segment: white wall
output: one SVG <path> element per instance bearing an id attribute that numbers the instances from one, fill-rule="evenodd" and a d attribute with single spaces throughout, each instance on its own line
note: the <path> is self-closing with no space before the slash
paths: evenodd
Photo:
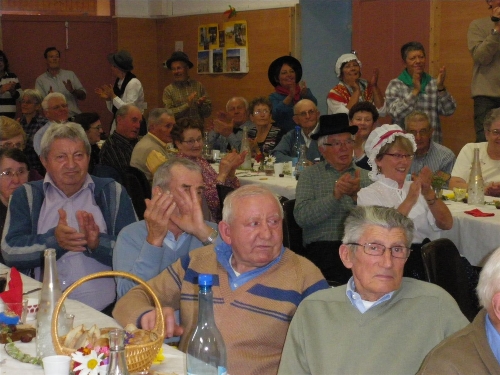
<path id="1" fill-rule="evenodd" d="M 131 0 L 116 0 L 115 5 L 115 17 L 128 17 L 141 18 L 156 17 L 179 16 L 198 14 L 222 13 L 228 9 L 228 0 Z M 299 0 L 261 0 L 255 1 L 235 0 L 231 0 L 230 3 L 237 11 L 278 8 L 283 7 L 292 7 L 298 4 Z"/>

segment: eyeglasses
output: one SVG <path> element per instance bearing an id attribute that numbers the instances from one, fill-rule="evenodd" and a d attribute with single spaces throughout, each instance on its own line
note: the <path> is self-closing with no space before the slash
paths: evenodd
<path id="1" fill-rule="evenodd" d="M 49 109 L 56 111 L 56 110 L 68 108 L 68 104 L 60 104 L 62 105 L 52 106 L 54 107 L 49 107 Z"/>
<path id="2" fill-rule="evenodd" d="M 299 113 L 296 113 L 294 114 L 301 117 L 312 116 L 317 112 L 314 110 L 311 110 L 307 111 L 303 111 Z"/>
<path id="3" fill-rule="evenodd" d="M 488 132 L 492 134 L 496 137 L 500 136 L 500 129 L 494 129 L 492 130 L 488 130 Z"/>
<path id="4" fill-rule="evenodd" d="M 432 129 L 422 129 L 418 131 L 414 130 L 408 131 L 408 132 L 416 137 L 417 135 L 422 136 L 426 136 L 430 134 L 431 130 Z"/>
<path id="5" fill-rule="evenodd" d="M 393 246 L 389 248 L 383 245 L 374 243 L 367 243 L 363 244 L 355 243 L 348 243 L 345 245 L 358 246 L 362 246 L 364 253 L 373 256 L 382 256 L 387 248 L 390 250 L 392 257 L 402 259 L 406 259 L 409 257 L 412 250 L 410 248 L 403 246 Z"/>
<path id="6" fill-rule="evenodd" d="M 6 142 L 2 144 L 1 143 L 0 148 L 9 149 L 23 149 L 24 147 L 24 142 L 20 142 L 14 143 L 10 142 Z"/>
<path id="7" fill-rule="evenodd" d="M 408 154 L 390 153 L 386 153 L 383 155 L 387 155 L 395 158 L 399 160 L 407 160 L 405 159 L 411 160 L 414 158 L 414 154 Z"/>
<path id="8" fill-rule="evenodd" d="M 335 141 L 331 143 L 326 143 L 322 144 L 325 146 L 329 146 L 337 148 L 339 148 L 342 146 L 346 146 L 344 147 L 351 146 L 354 144 L 354 140 L 350 139 L 342 142 L 339 141 Z"/>
<path id="9" fill-rule="evenodd" d="M 200 137 L 196 139 L 185 140 L 187 141 L 183 141 L 181 142 L 186 143 L 191 147 L 192 147 L 196 144 L 194 143 L 202 143 L 203 141 L 202 137 Z"/>
<path id="10" fill-rule="evenodd" d="M 255 114 L 253 115 L 258 115 L 262 114 L 266 115 L 270 113 L 270 111 L 266 109 L 262 110 L 257 110 L 253 112 Z"/>
<path id="11" fill-rule="evenodd" d="M 9 179 L 13 179 L 15 175 L 16 176 L 21 177 L 25 176 L 28 172 L 29 171 L 25 168 L 21 168 L 16 171 L 11 170 L 7 170 L 0 173 L 0 177 L 3 177 Z"/>

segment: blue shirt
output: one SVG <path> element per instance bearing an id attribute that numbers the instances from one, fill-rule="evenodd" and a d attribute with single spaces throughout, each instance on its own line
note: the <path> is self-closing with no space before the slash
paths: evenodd
<path id="1" fill-rule="evenodd" d="M 233 253 L 232 248 L 229 244 L 225 243 L 219 236 L 216 242 L 215 249 L 218 262 L 222 265 L 227 272 L 230 285 L 231 289 L 234 290 L 241 286 L 266 272 L 270 268 L 279 262 L 285 250 L 286 249 L 282 246 L 279 256 L 275 259 L 265 266 L 256 268 L 256 269 L 246 272 L 237 276 L 236 275 L 230 263 L 230 259 Z"/>
<path id="2" fill-rule="evenodd" d="M 500 334 L 491 322 L 488 314 L 486 314 L 485 325 L 486 334 L 489 345 L 498 363 L 499 361 L 500 364 Z"/>
<path id="3" fill-rule="evenodd" d="M 363 301 L 361 295 L 355 291 L 355 286 L 353 277 L 351 277 L 348 282 L 346 286 L 346 294 L 352 305 L 358 309 L 362 313 L 366 312 L 367 310 L 392 298 L 394 291 L 386 294 L 376 301 L 374 302 L 369 306 L 365 303 L 368 301 Z"/>

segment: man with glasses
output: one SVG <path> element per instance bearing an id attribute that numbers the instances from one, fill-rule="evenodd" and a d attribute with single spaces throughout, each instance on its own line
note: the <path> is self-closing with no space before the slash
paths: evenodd
<path id="1" fill-rule="evenodd" d="M 60 51 L 55 48 L 57 47 L 48 47 L 44 52 L 44 56 L 47 66 L 47 71 L 41 75 L 36 80 L 36 89 L 41 92 L 44 97 L 51 93 L 57 92 L 63 94 L 68 105 L 70 117 L 82 112 L 78 107 L 77 100 L 82 101 L 86 99 L 86 91 L 74 72 L 69 70 L 64 70 L 60 68 Z"/>
<path id="2" fill-rule="evenodd" d="M 345 221 L 345 230 L 339 252 L 344 265 L 352 270 L 353 275 L 345 286 L 319 291 L 301 302 L 292 320 L 285 343 L 278 374 L 415 374 L 429 351 L 444 339 L 467 325 L 467 320 L 452 297 L 441 288 L 433 284 L 403 277 L 403 269 L 410 252 L 414 227 L 412 220 L 392 208 L 367 206 L 354 208 Z"/>
<path id="3" fill-rule="evenodd" d="M 484 123 L 484 130 L 487 142 L 475 143 L 468 143 L 461 149 L 451 174 L 452 176 L 449 183 L 449 188 L 467 188 L 475 148 L 479 148 L 479 156 L 481 163 L 481 169 L 483 178 L 485 185 L 485 195 L 500 197 L 500 107 L 490 111 L 486 117 Z"/>
<path id="4" fill-rule="evenodd" d="M 305 144 L 307 149 L 306 154 L 307 160 L 311 162 L 320 160 L 321 155 L 318 149 L 317 141 L 312 139 L 311 136 L 319 127 L 318 122 L 320 114 L 314 102 L 308 99 L 303 99 L 295 104 L 293 120 L 301 129 L 299 136 L 300 144 Z M 295 130 L 292 130 L 285 134 L 277 146 L 272 151 L 272 155 L 276 157 L 276 162 L 285 162 L 292 161 L 293 157 L 292 156 L 296 135 Z"/>
<path id="5" fill-rule="evenodd" d="M 137 143 L 133 150 L 131 158 L 130 165 L 142 171 L 151 184 L 154 174 L 159 165 L 174 156 L 172 152 L 173 148 L 172 140 L 170 133 L 175 123 L 175 118 L 171 110 L 163 108 L 157 108 L 152 110 L 149 114 L 147 127 L 149 132 Z"/>
<path id="6" fill-rule="evenodd" d="M 342 284 L 350 278 L 350 271 L 343 266 L 337 252 L 343 231 L 343 223 L 349 212 L 356 204 L 358 190 L 371 184 L 368 175 L 368 171 L 358 168 L 353 162 L 353 136 L 358 130 L 357 126 L 350 126 L 347 114 L 320 115 L 319 130 L 310 137 L 318 142 L 318 149 L 324 160 L 307 168 L 302 172 L 296 188 L 296 200 L 294 215 L 298 224 L 303 230 L 303 243 L 306 251 L 305 256 L 318 266 L 327 280 Z"/>
<path id="7" fill-rule="evenodd" d="M 140 123 L 142 119 L 142 113 L 139 108 L 131 104 L 126 104 L 119 108 L 116 113 L 116 131 L 106 140 L 101 149 L 100 156 L 100 163 L 114 168 L 120 172 L 124 172 L 130 163 L 133 150 L 138 141 L 138 137 L 140 128 Z"/>
<path id="8" fill-rule="evenodd" d="M 448 148 L 432 140 L 433 129 L 431 125 L 427 113 L 416 111 L 409 114 L 405 119 L 405 132 L 413 134 L 417 147 L 413 161 L 409 172 L 417 175 L 424 166 L 429 167 L 433 173 L 441 171 L 447 175 L 451 174 L 456 159 L 453 152 Z"/>

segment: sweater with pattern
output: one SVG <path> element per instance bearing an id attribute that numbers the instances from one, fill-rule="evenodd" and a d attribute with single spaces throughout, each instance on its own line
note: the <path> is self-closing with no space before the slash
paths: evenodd
<path id="1" fill-rule="evenodd" d="M 319 270 L 308 260 L 287 249 L 283 252 L 280 260 L 266 271 L 234 290 L 230 287 L 227 271 L 217 260 L 213 244 L 192 251 L 174 263 L 156 277 L 148 282 L 159 299 L 162 306 L 169 306 L 175 309 L 180 308 L 181 323 L 185 333 L 181 338 L 179 349 L 185 352 L 191 333 L 196 326 L 198 311 L 198 289 L 197 280 L 199 273 L 213 274 L 213 294 L 215 322 L 223 337 L 227 351 L 228 374 L 253 374 L 257 375 L 276 374 L 282 350 L 289 324 L 300 302 L 315 291 L 327 288 L 327 284 Z M 118 322 L 124 326 L 129 323 L 135 323 L 142 314 L 150 310 L 153 304 L 150 297 L 141 285 L 132 289 L 117 302 L 113 315 Z"/>

